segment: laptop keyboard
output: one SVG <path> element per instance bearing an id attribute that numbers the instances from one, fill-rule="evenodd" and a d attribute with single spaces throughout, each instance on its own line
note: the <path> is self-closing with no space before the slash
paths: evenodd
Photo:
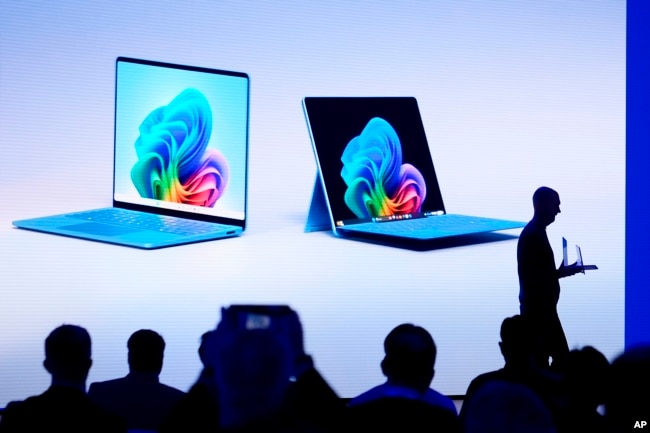
<path id="1" fill-rule="evenodd" d="M 446 214 L 430 217 L 401 220 L 379 223 L 368 223 L 356 224 L 349 226 L 350 229 L 379 234 L 397 234 L 420 233 L 424 234 L 431 233 L 437 235 L 443 235 L 447 236 L 461 234 L 467 234 L 521 227 L 522 225 L 517 222 L 480 217 L 452 214 Z"/>
<path id="2" fill-rule="evenodd" d="M 230 227 L 226 225 L 194 220 L 127 210 L 118 208 L 107 208 L 72 214 L 69 217 L 85 221 L 137 228 L 185 236 L 190 235 L 198 235 L 216 232 L 220 232 Z"/>

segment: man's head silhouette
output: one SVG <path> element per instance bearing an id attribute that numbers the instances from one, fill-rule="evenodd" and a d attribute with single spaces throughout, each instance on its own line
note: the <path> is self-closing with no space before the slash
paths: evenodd
<path id="1" fill-rule="evenodd" d="M 400 324 L 389 333 L 384 342 L 385 356 L 381 364 L 383 372 L 391 383 L 409 387 L 424 392 L 429 386 L 434 375 L 434 367 L 436 356 L 436 347 L 432 337 L 424 328 L 410 324 Z"/>
<path id="2" fill-rule="evenodd" d="M 556 215 L 560 213 L 560 198 L 558 193 L 554 190 L 544 186 L 539 188 L 534 192 L 533 196 L 534 218 L 547 226 L 553 222 L 554 222 Z"/>
<path id="3" fill-rule="evenodd" d="M 151 330 L 143 329 L 135 332 L 131 335 L 127 343 L 128 350 L 128 360 L 131 371 L 160 374 L 163 364 L 163 360 L 165 345 L 164 339 L 159 334 Z"/>
<path id="4" fill-rule="evenodd" d="M 85 382 L 92 363 L 91 356 L 91 341 L 90 336 L 86 330 L 80 326 L 65 324 L 53 330 L 45 340 L 45 359 L 43 363 L 44 367 L 52 376 L 52 384 L 57 385 L 63 385 L 79 387 L 85 387 Z"/>

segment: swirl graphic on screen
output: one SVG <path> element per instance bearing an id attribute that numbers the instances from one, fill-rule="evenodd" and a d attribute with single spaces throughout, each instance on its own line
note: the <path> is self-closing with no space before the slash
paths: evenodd
<path id="1" fill-rule="evenodd" d="M 134 144 L 138 159 L 131 171 L 131 179 L 141 197 L 205 207 L 212 207 L 222 195 L 227 185 L 229 177 L 229 167 L 226 158 L 217 149 L 207 149 L 212 129 L 212 112 L 206 97 L 196 89 L 185 89 L 167 105 L 153 110 L 144 120 L 139 128 L 140 135 Z"/>
<path id="2" fill-rule="evenodd" d="M 359 136 L 352 139 L 347 145 L 341 157 L 343 164 L 341 175 L 347 186 L 344 198 L 346 205 L 358 218 L 370 218 L 420 212 L 422 204 L 426 196 L 426 187 L 423 176 L 418 169 L 409 163 L 402 164 L 402 150 L 399 138 L 393 127 L 384 119 L 376 117 L 369 121 Z"/>

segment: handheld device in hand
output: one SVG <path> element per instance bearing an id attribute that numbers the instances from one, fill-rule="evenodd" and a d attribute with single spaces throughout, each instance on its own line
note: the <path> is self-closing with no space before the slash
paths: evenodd
<path id="1" fill-rule="evenodd" d="M 599 268 L 595 265 L 585 265 L 583 262 L 583 258 L 582 254 L 581 249 L 577 244 L 576 246 L 576 251 L 577 257 L 576 266 L 580 268 L 583 273 L 587 270 L 595 270 Z M 568 258 L 567 245 L 567 241 L 563 236 L 562 240 L 563 254 L 563 266 L 569 266 Z"/>
<path id="2" fill-rule="evenodd" d="M 595 270 L 599 268 L 595 265 L 586 265 L 583 263 L 583 259 L 581 251 L 581 248 L 577 245 L 576 244 L 577 261 L 577 265 L 581 268 L 582 268 L 583 272 L 586 270 Z"/>

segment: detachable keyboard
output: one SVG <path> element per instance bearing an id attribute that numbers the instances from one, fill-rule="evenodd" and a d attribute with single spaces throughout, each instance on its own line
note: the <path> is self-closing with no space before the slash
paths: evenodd
<path id="1" fill-rule="evenodd" d="M 423 239 L 430 239 L 511 229 L 523 227 L 525 224 L 521 222 L 454 214 L 445 214 L 420 218 L 407 219 L 384 222 L 372 222 L 349 225 L 338 228 L 345 232 L 358 232 L 399 237 Z"/>

